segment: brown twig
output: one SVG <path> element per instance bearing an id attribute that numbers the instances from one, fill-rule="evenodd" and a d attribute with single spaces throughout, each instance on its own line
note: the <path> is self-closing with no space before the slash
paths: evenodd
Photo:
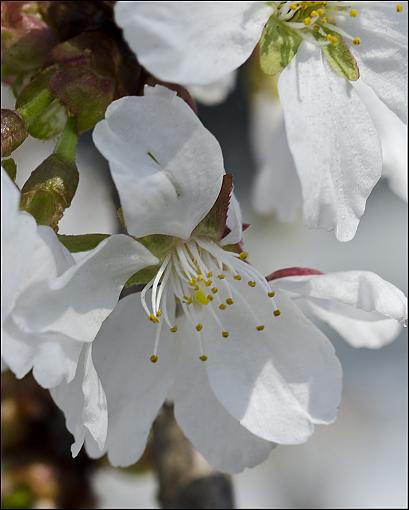
<path id="1" fill-rule="evenodd" d="M 194 449 L 178 426 L 174 418 L 172 405 L 165 405 L 153 426 L 153 458 L 159 484 L 158 498 L 163 508 L 182 509 L 234 509 L 232 484 L 229 476 L 213 470 L 201 456 Z"/>

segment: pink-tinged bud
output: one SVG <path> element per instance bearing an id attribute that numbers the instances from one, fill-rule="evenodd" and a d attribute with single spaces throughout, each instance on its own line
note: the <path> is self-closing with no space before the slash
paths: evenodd
<path id="1" fill-rule="evenodd" d="M 321 271 L 314 269 L 310 268 L 298 267 L 290 267 L 288 268 L 280 269 L 268 275 L 266 278 L 267 281 L 270 281 L 282 278 L 296 276 L 320 275 L 323 274 Z"/>
<path id="2" fill-rule="evenodd" d="M 1 4 L 1 31 L 2 53 L 2 62 L 3 72 L 5 76 L 29 72 L 38 68 L 42 65 L 49 51 L 57 41 L 57 36 L 44 20 L 41 11 L 41 4 L 45 4 L 48 2 L 4 1 Z"/>
<path id="3" fill-rule="evenodd" d="M 28 135 L 27 127 L 22 117 L 15 111 L 7 109 L 1 109 L 1 157 L 7 157 L 25 140 Z"/>

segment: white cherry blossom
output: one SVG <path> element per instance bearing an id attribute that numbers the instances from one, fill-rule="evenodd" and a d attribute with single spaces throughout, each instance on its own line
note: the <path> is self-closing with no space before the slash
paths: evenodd
<path id="1" fill-rule="evenodd" d="M 89 435 L 84 434 L 83 421 L 93 397 L 78 396 L 84 376 L 80 370 L 72 383 L 59 385 L 52 393 L 57 403 L 65 412 L 68 426 L 79 445 L 84 439 L 90 456 L 100 456 L 106 451 L 112 464 L 124 466 L 135 462 L 143 452 L 151 425 L 163 403 L 169 398 L 174 402 L 176 418 L 186 435 L 211 464 L 225 471 L 240 471 L 265 459 L 275 443 L 294 444 L 306 441 L 317 424 L 331 423 L 335 418 L 341 391 L 341 367 L 332 347 L 327 339 L 284 294 L 274 297 L 265 278 L 246 261 L 246 252 L 223 249 L 241 242 L 241 217 L 237 202 L 233 199 L 227 215 L 227 231 L 224 226 L 230 191 L 226 186 L 221 151 L 214 138 L 202 125 L 192 110 L 174 92 L 157 86 L 144 97 L 129 97 L 113 103 L 102 122 L 94 129 L 94 141 L 109 161 L 113 178 L 117 184 L 130 235 L 137 229 L 148 236 L 172 232 L 174 242 L 163 256 L 152 278 L 139 294 L 133 294 L 122 299 L 103 325 L 92 346 L 92 362 L 106 396 L 108 412 L 108 433 L 104 449 Z M 149 201 L 152 180 L 164 190 L 162 200 Z M 209 223 L 218 225 L 218 236 L 208 235 Z M 139 204 L 139 196 L 148 202 L 148 214 Z M 162 187 L 162 179 L 173 185 L 173 189 Z M 133 222 L 135 207 L 138 212 L 139 222 Z M 133 185 L 135 195 L 131 197 L 127 192 Z M 213 223 L 215 210 L 221 219 Z M 209 174 L 215 185 L 207 185 Z"/>
<path id="2" fill-rule="evenodd" d="M 371 116 L 363 99 L 353 85 L 358 76 L 388 108 L 406 124 L 407 38 L 407 2 L 328 2 L 117 2 L 115 9 L 116 22 L 123 28 L 126 40 L 144 66 L 160 79 L 190 86 L 211 83 L 221 79 L 246 61 L 259 42 L 266 24 L 272 21 L 283 30 L 292 34 L 292 42 L 297 41 L 294 59 L 285 54 L 285 44 L 282 56 L 288 59 L 279 78 L 279 90 L 283 108 L 289 144 L 301 183 L 304 217 L 309 226 L 334 230 L 339 241 L 348 241 L 354 236 L 368 196 L 381 175 L 382 155 L 378 123 Z M 328 56 L 341 40 L 344 49 L 334 56 Z"/>

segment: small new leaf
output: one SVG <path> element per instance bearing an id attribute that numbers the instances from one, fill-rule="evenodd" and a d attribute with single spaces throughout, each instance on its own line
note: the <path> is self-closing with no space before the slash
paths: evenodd
<path id="1" fill-rule="evenodd" d="M 260 42 L 260 65 L 264 73 L 270 75 L 274 75 L 282 71 L 290 62 L 296 54 L 302 39 L 300 35 L 294 30 L 290 28 L 273 17 L 271 17 L 264 28 Z"/>

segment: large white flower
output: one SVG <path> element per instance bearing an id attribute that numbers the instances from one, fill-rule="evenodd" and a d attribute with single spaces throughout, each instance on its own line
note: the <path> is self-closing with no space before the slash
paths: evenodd
<path id="1" fill-rule="evenodd" d="M 130 276 L 144 266 L 155 263 L 156 259 L 141 245 L 129 237 L 122 235 L 112 236 L 104 241 L 77 264 L 71 254 L 59 241 L 51 227 L 38 226 L 31 215 L 19 209 L 20 194 L 16 186 L 2 169 L 2 356 L 6 365 L 21 379 L 32 368 L 34 377 L 44 387 L 53 387 L 65 380 L 69 382 L 73 379 L 82 350 L 93 340 L 103 321 L 110 313 L 116 304 L 123 285 Z"/>
<path id="2" fill-rule="evenodd" d="M 106 451 L 113 465 L 127 465 L 136 461 L 143 452 L 152 422 L 166 399 L 174 401 L 176 418 L 187 436 L 211 464 L 226 471 L 239 471 L 264 460 L 275 443 L 302 443 L 312 434 L 315 424 L 331 423 L 335 418 L 341 392 L 341 369 L 330 342 L 284 294 L 274 297 L 266 280 L 245 260 L 247 255 L 238 248 L 242 230 L 238 203 L 233 199 L 227 214 L 232 182 L 224 173 L 222 155 L 216 140 L 202 125 L 191 109 L 171 91 L 156 86 L 144 96 L 119 99 L 107 111 L 106 118 L 94 129 L 94 141 L 109 161 L 113 177 L 117 185 L 129 234 L 168 243 L 150 280 L 140 293 L 123 298 L 103 325 L 92 346 L 92 361 L 106 395 L 108 410 L 108 433 L 105 448 L 101 451 L 93 437 L 87 436 L 85 441 L 88 452 L 95 457 Z M 83 421 L 93 397 L 80 393 L 84 374 L 80 370 L 72 383 L 61 385 L 51 393 L 66 415 L 68 425 L 79 445 L 84 439 Z"/>
<path id="3" fill-rule="evenodd" d="M 309 226 L 335 230 L 338 239 L 346 241 L 354 236 L 368 196 L 381 175 L 382 155 L 376 125 L 365 104 L 353 85 L 359 76 L 388 108 L 406 123 L 407 37 L 407 15 L 403 12 L 408 2 L 330 2 L 117 2 L 115 9 L 116 21 L 124 30 L 125 37 L 143 65 L 160 79 L 187 85 L 201 85 L 217 81 L 246 61 L 260 40 L 261 55 L 266 71 L 273 73 L 282 70 L 279 80 L 279 91 L 283 106 L 289 145 L 293 155 L 301 182 L 305 220 Z"/>

